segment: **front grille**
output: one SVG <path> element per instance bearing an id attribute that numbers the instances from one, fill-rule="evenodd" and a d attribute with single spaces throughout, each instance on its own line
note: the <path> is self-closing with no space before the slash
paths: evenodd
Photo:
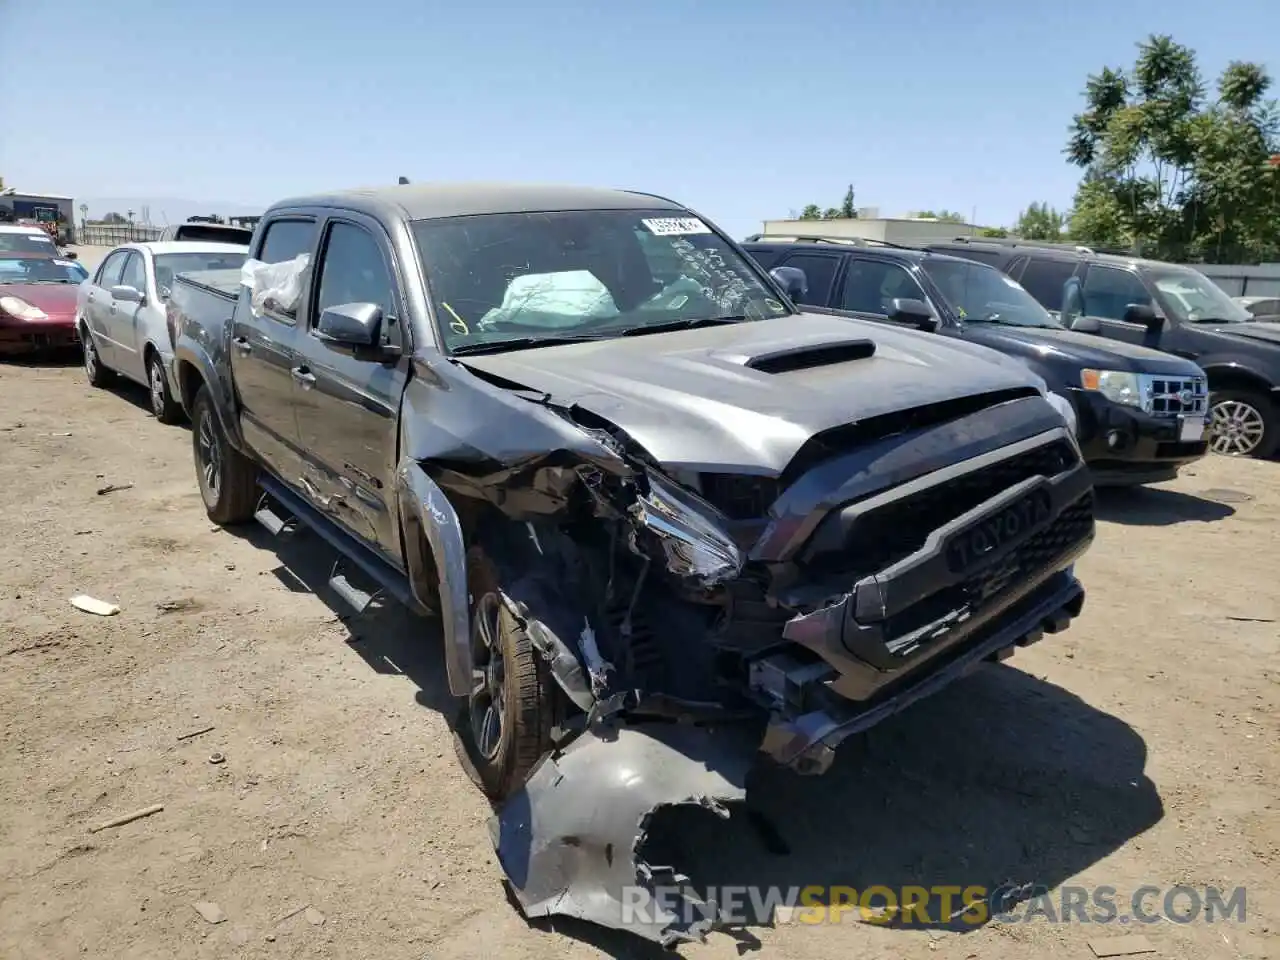
<path id="1" fill-rule="evenodd" d="M 1049 527 L 1035 535 L 1000 561 L 978 572 L 959 584 L 941 591 L 885 620 L 884 635 L 891 638 L 887 646 L 895 653 L 904 657 L 936 635 L 981 612 L 984 605 L 1012 585 L 1027 582 L 1052 567 L 1053 563 L 1091 535 L 1094 527 L 1094 499 L 1091 491 L 1065 508 Z M 936 631 L 929 627 L 938 624 Z"/>
<path id="2" fill-rule="evenodd" d="M 699 477 L 702 496 L 731 520 L 744 520 L 764 517 L 780 493 L 780 484 L 776 479 L 749 475 L 712 473 L 704 473 Z"/>
<path id="3" fill-rule="evenodd" d="M 1208 397 L 1207 379 L 1203 377 L 1171 378 L 1145 374 L 1139 376 L 1139 387 L 1143 411 L 1156 416 L 1204 415 L 1207 409 Z"/>
<path id="4" fill-rule="evenodd" d="M 811 556 L 805 567 L 810 576 L 821 577 L 831 574 L 849 575 L 856 578 L 880 571 L 919 550 L 935 530 L 1006 490 L 1034 476 L 1053 477 L 1074 466 L 1080 460 L 1075 448 L 1069 441 L 1059 439 L 889 503 L 858 519 L 841 548 Z"/>

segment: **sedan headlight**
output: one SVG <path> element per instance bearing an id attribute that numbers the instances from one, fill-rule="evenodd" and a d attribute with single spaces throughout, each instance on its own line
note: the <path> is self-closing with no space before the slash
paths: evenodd
<path id="1" fill-rule="evenodd" d="M 1084 389 L 1096 391 L 1113 402 L 1127 406 L 1141 407 L 1141 392 L 1137 375 L 1131 372 L 1085 369 L 1081 373 L 1081 384 Z"/>
<path id="2" fill-rule="evenodd" d="M 43 310 L 17 297 L 11 296 L 0 297 L 0 312 L 6 313 L 13 317 L 24 320 L 34 321 L 46 319 L 47 315 Z"/>
<path id="3" fill-rule="evenodd" d="M 638 498 L 631 511 L 637 525 L 652 534 L 660 544 L 667 569 L 677 575 L 691 578 L 709 586 L 737 575 L 743 564 L 742 554 L 732 537 L 723 530 L 718 513 L 712 506 L 659 474 L 650 471 L 647 476 L 649 491 Z"/>

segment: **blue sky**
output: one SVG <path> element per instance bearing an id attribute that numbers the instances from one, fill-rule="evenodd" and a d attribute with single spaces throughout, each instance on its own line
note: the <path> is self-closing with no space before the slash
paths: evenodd
<path id="1" fill-rule="evenodd" d="M 861 206 L 878 206 L 884 216 L 941 206 L 1005 225 L 1031 200 L 1068 206 L 1078 177 L 1060 153 L 1087 74 L 1107 64 L 1131 64 L 1135 42 L 1154 30 L 1193 46 L 1210 77 L 1232 59 L 1258 60 L 1279 74 L 1280 5 L 1242 0 L 1082 0 L 1044 5 L 1008 0 L 810 0 L 808 4 L 655 0 L 641 2 L 441 3 L 430 0 L 222 0 L 212 3 L 123 0 L 0 0 L 0 174 L 11 187 L 88 197 L 175 197 L 258 206 L 303 191 L 412 179 L 521 179 L 629 187 L 661 193 L 687 203 L 739 236 L 810 202 L 834 206 L 852 181 Z"/>

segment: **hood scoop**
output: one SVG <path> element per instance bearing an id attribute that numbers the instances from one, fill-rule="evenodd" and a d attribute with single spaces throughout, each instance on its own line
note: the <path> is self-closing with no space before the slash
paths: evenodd
<path id="1" fill-rule="evenodd" d="M 754 356 L 746 362 L 745 366 L 763 373 L 778 374 L 871 358 L 875 353 L 877 347 L 871 339 L 855 339 L 782 349 Z"/>

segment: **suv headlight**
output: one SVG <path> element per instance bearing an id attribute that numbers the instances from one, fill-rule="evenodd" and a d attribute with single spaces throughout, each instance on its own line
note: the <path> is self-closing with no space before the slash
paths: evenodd
<path id="1" fill-rule="evenodd" d="M 638 525 L 653 535 L 661 546 L 668 570 L 677 575 L 689 577 L 708 585 L 736 576 L 741 570 L 743 557 L 734 540 L 721 526 L 722 519 L 713 507 L 659 474 L 649 470 L 647 475 L 649 492 L 639 497 L 631 510 L 634 519 Z"/>
<path id="2" fill-rule="evenodd" d="M 1081 372 L 1081 384 L 1084 389 L 1097 391 L 1109 400 L 1118 404 L 1140 407 L 1142 402 L 1138 376 L 1132 372 L 1085 369 Z"/>
<path id="3" fill-rule="evenodd" d="M 15 296 L 0 297 L 0 311 L 18 319 L 33 321 L 46 319 L 47 315 L 43 310 Z"/>

